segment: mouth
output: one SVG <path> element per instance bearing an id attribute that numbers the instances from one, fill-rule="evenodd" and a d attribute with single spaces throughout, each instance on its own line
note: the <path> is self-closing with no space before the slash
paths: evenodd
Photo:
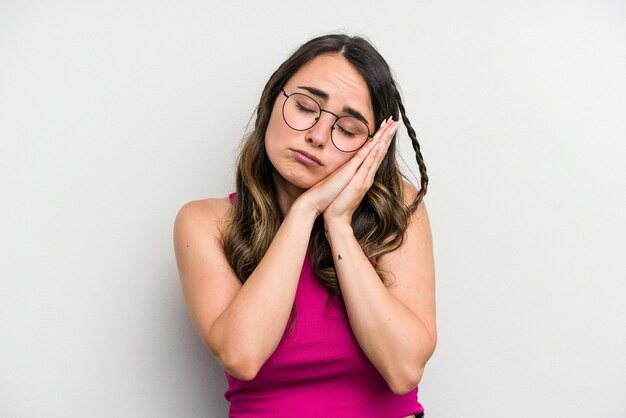
<path id="1" fill-rule="evenodd" d="M 316 157 L 306 152 L 299 150 L 292 149 L 293 152 L 296 158 L 300 161 L 311 166 L 321 166 L 323 165 L 320 160 Z"/>

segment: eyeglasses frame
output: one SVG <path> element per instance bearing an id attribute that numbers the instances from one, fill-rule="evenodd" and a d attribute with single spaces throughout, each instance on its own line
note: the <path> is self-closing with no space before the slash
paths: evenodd
<path id="1" fill-rule="evenodd" d="M 331 128 L 331 141 L 334 147 L 341 152 L 350 153 L 358 151 L 361 148 L 367 143 L 369 139 L 373 138 L 373 134 L 370 134 L 369 127 L 365 122 L 364 124 L 368 132 L 367 138 L 362 145 L 355 149 L 350 151 L 346 151 L 339 148 L 335 143 L 333 138 L 332 133 L 335 129 L 335 126 L 339 119 L 347 117 L 351 117 L 360 120 L 350 115 L 340 116 L 328 110 L 322 108 L 318 101 L 312 97 L 306 94 L 297 92 L 291 94 L 287 94 L 283 87 L 281 90 L 286 99 L 283 103 L 281 112 L 283 117 L 284 122 L 292 129 L 296 131 L 306 131 L 310 129 L 318 123 L 321 118 L 322 111 L 328 113 L 335 117 L 336 119 Z M 292 127 L 287 121 L 285 115 L 285 106 L 287 99 L 296 94 L 302 95 L 307 97 L 317 104 L 317 105 L 320 110 L 319 115 L 314 123 L 309 127 L 305 129 L 297 129 Z"/>

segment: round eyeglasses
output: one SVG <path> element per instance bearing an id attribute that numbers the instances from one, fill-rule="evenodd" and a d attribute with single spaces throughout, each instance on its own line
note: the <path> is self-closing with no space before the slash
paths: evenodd
<path id="1" fill-rule="evenodd" d="M 361 148 L 372 136 L 365 122 L 353 116 L 339 116 L 334 113 L 322 108 L 316 100 L 306 94 L 300 93 L 287 94 L 284 89 L 280 89 L 286 98 L 282 108 L 282 115 L 286 124 L 291 128 L 297 131 L 304 131 L 310 129 L 318 122 L 321 117 L 322 111 L 335 116 L 336 120 L 331 129 L 331 140 L 333 144 L 339 151 L 346 152 L 353 152 Z"/>

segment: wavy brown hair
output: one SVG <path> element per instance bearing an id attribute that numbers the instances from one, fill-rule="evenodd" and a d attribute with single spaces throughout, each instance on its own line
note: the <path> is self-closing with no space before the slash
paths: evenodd
<path id="1" fill-rule="evenodd" d="M 388 65 L 375 48 L 366 39 L 339 34 L 321 36 L 307 42 L 298 49 L 274 72 L 265 86 L 257 108 L 254 128 L 244 141 L 237 163 L 236 182 L 236 204 L 233 210 L 231 222 L 222 235 L 223 249 L 231 268 L 242 283 L 250 276 L 261 260 L 278 230 L 283 219 L 272 177 L 272 165 L 267 155 L 264 145 L 265 134 L 275 101 L 282 87 L 301 67 L 319 55 L 331 53 L 341 54 L 356 68 L 366 82 L 370 94 L 376 127 L 390 115 L 397 121 L 400 114 L 414 149 L 420 173 L 421 187 L 411 204 L 406 205 L 402 185 L 404 176 L 397 166 L 395 141 L 391 142 L 389 149 L 375 175 L 373 184 L 352 217 L 352 226 L 355 236 L 367 257 L 373 260 L 397 248 L 402 244 L 411 214 L 416 210 L 427 191 L 428 177 L 416 135 L 406 114 L 404 106 Z M 314 223 L 309 244 L 309 257 L 316 277 L 331 295 L 342 301 L 341 292 L 333 262 L 331 250 L 324 233 L 323 219 L 320 215 Z M 380 266 L 375 266 L 383 282 L 388 286 L 390 282 Z"/>

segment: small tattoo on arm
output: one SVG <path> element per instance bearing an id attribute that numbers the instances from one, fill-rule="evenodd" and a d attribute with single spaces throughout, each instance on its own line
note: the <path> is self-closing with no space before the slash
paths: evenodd
<path id="1" fill-rule="evenodd" d="M 342 258 L 340 254 L 338 256 L 338 260 L 342 260 Z"/>

